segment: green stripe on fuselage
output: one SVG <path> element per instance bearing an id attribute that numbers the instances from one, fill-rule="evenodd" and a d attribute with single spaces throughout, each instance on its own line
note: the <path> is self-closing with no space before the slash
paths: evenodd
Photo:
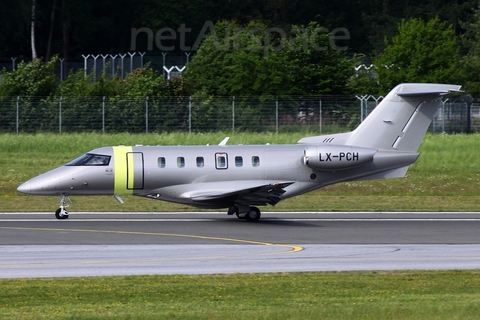
<path id="1" fill-rule="evenodd" d="M 132 152 L 132 146 L 119 146 L 113 147 L 114 163 L 114 195 L 127 194 L 133 194 L 132 190 L 127 190 L 127 154 Z"/>

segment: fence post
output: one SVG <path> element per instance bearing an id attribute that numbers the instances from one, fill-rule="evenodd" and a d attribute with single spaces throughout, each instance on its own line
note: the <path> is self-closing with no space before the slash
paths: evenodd
<path id="1" fill-rule="evenodd" d="M 105 96 L 103 96 L 102 101 L 102 134 L 105 134 Z"/>
<path id="2" fill-rule="evenodd" d="M 11 57 L 12 63 L 12 72 L 15 71 L 16 65 L 15 66 L 15 62 L 17 58 L 18 57 Z"/>
<path id="3" fill-rule="evenodd" d="M 146 134 L 148 134 L 149 119 L 148 117 L 149 105 L 148 101 L 149 103 L 149 98 L 150 97 L 146 96 L 146 102 L 145 111 L 146 127 Z"/>
<path id="4" fill-rule="evenodd" d="M 144 62 L 144 59 L 143 58 L 146 53 L 147 52 L 142 52 L 144 53 L 139 53 L 140 57 L 140 68 L 143 68 L 144 64 L 143 60 Z"/>
<path id="5" fill-rule="evenodd" d="M 106 74 L 106 59 L 108 56 L 108 54 L 104 55 L 100 55 L 102 58 L 102 71 L 103 69 L 102 73 Z"/>
<path id="6" fill-rule="evenodd" d="M 361 118 L 361 122 L 363 122 L 365 116 L 366 102 L 368 98 L 362 97 L 361 104 L 361 112 L 360 116 Z"/>
<path id="7" fill-rule="evenodd" d="M 59 98 L 59 134 L 62 134 L 62 101 L 63 97 L 61 95 Z"/>
<path id="8" fill-rule="evenodd" d="M 465 98 L 467 105 L 467 127 L 466 131 L 467 133 L 471 133 L 472 131 L 472 111 L 471 113 L 472 107 L 473 99 L 471 95 L 467 95 Z"/>
<path id="9" fill-rule="evenodd" d="M 233 96 L 232 99 L 232 133 L 234 132 L 235 128 L 235 96 Z"/>
<path id="10" fill-rule="evenodd" d="M 17 96 L 16 103 L 16 133 L 18 136 L 19 132 L 19 104 L 20 96 Z"/>
<path id="11" fill-rule="evenodd" d="M 364 100 L 365 102 L 367 98 L 368 100 L 368 95 L 360 96 L 356 95 L 356 97 L 359 101 L 360 99 L 360 122 L 363 122 L 364 118 Z"/>
<path id="12" fill-rule="evenodd" d="M 118 55 L 119 54 L 114 55 L 110 54 L 110 56 L 112 63 L 112 67 L 111 65 L 112 71 L 112 77 L 115 77 L 115 60 Z"/>
<path id="13" fill-rule="evenodd" d="M 124 59 L 126 56 L 126 54 L 119 54 L 119 56 L 121 60 L 121 79 L 124 79 L 125 78 L 124 65 Z"/>
<path id="14" fill-rule="evenodd" d="M 438 108 L 434 115 L 432 119 L 431 126 L 432 124 L 432 133 L 435 134 L 436 123 L 436 119 L 439 111 L 437 110 L 439 110 Z"/>
<path id="15" fill-rule="evenodd" d="M 97 66 L 97 58 L 101 55 L 96 55 L 96 56 L 92 54 L 93 55 L 91 55 L 94 61 L 92 62 L 94 62 L 93 66 L 94 82 L 96 82 Z"/>
<path id="16" fill-rule="evenodd" d="M 322 115 L 322 101 L 320 97 L 319 104 L 319 130 L 320 132 L 318 133 L 322 134 L 322 124 L 323 120 Z"/>
<path id="17" fill-rule="evenodd" d="M 66 59 L 62 58 L 59 58 L 60 66 L 60 79 L 61 81 L 65 80 L 63 78 L 64 72 L 63 67 L 64 69 L 64 60 Z"/>
<path id="18" fill-rule="evenodd" d="M 86 55 L 86 56 L 82 54 L 82 56 L 84 59 L 84 75 L 85 79 L 87 75 L 87 60 L 90 55 L 91 54 Z"/>
<path id="19" fill-rule="evenodd" d="M 442 102 L 442 110 L 441 108 L 442 112 L 442 133 L 445 133 L 445 105 L 449 99 L 448 98 L 443 101 Z"/>
<path id="20" fill-rule="evenodd" d="M 164 71 L 162 71 L 165 76 L 166 59 L 167 52 L 162 52 L 163 59 L 162 60 L 162 70 Z"/>
<path id="21" fill-rule="evenodd" d="M 192 98 L 190 95 L 189 100 L 189 116 L 188 120 L 189 124 L 189 135 L 191 132 L 192 116 Z"/>
<path id="22" fill-rule="evenodd" d="M 276 134 L 280 133 L 279 132 L 279 105 L 278 96 L 276 96 Z"/>
<path id="23" fill-rule="evenodd" d="M 130 57 L 130 73 L 134 72 L 133 71 L 133 57 L 135 56 L 136 52 L 133 53 L 133 54 L 129 52 L 128 53 Z"/>

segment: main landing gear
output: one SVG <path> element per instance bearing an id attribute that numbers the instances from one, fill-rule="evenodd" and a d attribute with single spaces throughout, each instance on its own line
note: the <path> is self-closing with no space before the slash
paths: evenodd
<path id="1" fill-rule="evenodd" d="M 63 194 L 62 195 L 60 198 L 60 206 L 56 211 L 55 213 L 55 217 L 60 220 L 68 219 L 69 217 L 69 213 L 64 209 L 70 206 L 65 201 L 67 198 L 70 202 L 70 199 Z"/>
<path id="2" fill-rule="evenodd" d="M 261 212 L 258 208 L 254 206 L 248 207 L 249 206 L 245 207 L 231 206 L 228 211 L 228 215 L 232 215 L 234 214 L 240 219 L 244 219 L 248 221 L 257 221 L 259 220 L 261 216 Z"/>

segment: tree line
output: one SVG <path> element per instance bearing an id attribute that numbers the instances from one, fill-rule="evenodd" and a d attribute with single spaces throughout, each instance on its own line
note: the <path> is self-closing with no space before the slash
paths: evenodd
<path id="1" fill-rule="evenodd" d="M 105 73 L 98 77 L 91 75 L 85 76 L 83 70 L 70 73 L 64 82 L 59 80 L 54 73 L 58 55 L 46 61 L 41 59 L 19 63 L 17 69 L 11 72 L 3 71 L 1 75 L 0 97 L 23 96 L 179 96 L 253 96 L 271 98 L 280 95 L 295 95 L 306 96 L 319 95 L 362 94 L 383 95 L 400 82 L 425 82 L 458 83 L 464 85 L 464 89 L 476 97 L 480 91 L 480 64 L 477 33 L 472 33 L 470 37 L 470 46 L 465 54 L 461 53 L 460 39 L 455 33 L 454 26 L 436 17 L 427 21 L 417 18 L 401 20 L 397 27 L 397 32 L 391 39 L 387 39 L 382 54 L 372 58 L 373 65 L 366 68 L 355 68 L 365 62 L 365 55 L 351 55 L 348 50 L 348 30 L 339 28 L 330 30 L 315 22 L 311 22 L 306 25 L 293 25 L 288 33 L 262 22 L 252 21 L 246 24 L 228 21 L 220 21 L 211 26 L 181 77 L 168 80 L 148 64 L 129 74 L 125 78 Z M 480 30 L 480 22 L 472 23 L 467 28 Z"/>
<path id="2" fill-rule="evenodd" d="M 260 21 L 271 27 L 278 27 L 286 29 L 293 25 L 306 25 L 312 21 L 330 30 L 340 27 L 348 29 L 352 35 L 349 44 L 349 51 L 368 55 L 382 53 L 385 37 L 390 38 L 396 34 L 398 23 L 403 19 L 419 18 L 426 21 L 436 17 L 452 25 L 457 37 L 469 31 L 467 24 L 474 20 L 474 12 L 479 2 L 475 0 L 447 0 L 443 1 L 429 0 L 410 1 L 400 0 L 381 1 L 377 0 L 346 0 L 339 2 L 316 0 L 290 1 L 280 0 L 232 0 L 226 1 L 204 0 L 125 0 L 118 1 L 108 0 L 98 1 L 90 0 L 0 0 L 0 57 L 31 57 L 33 30 L 37 55 L 47 61 L 55 53 L 67 59 L 81 56 L 81 54 L 116 54 L 130 50 L 132 28 L 147 28 L 156 31 L 166 27 L 175 29 L 184 24 L 192 30 L 186 36 L 195 37 L 207 21 L 235 21 L 244 25 L 252 21 Z M 188 44 L 194 39 L 187 39 Z M 138 49 L 147 50 L 146 46 Z"/>

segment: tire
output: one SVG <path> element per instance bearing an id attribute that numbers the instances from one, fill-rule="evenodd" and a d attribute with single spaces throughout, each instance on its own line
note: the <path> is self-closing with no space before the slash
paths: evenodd
<path id="1" fill-rule="evenodd" d="M 246 220 L 249 221 L 258 221 L 260 218 L 261 214 L 260 210 L 256 207 L 251 207 L 249 212 L 245 215 Z"/>
<path id="2" fill-rule="evenodd" d="M 65 212 L 64 215 L 61 215 L 61 210 L 62 209 L 58 208 L 55 213 L 55 217 L 60 220 L 68 219 L 69 217 L 68 213 L 67 211 L 63 211 Z"/>

